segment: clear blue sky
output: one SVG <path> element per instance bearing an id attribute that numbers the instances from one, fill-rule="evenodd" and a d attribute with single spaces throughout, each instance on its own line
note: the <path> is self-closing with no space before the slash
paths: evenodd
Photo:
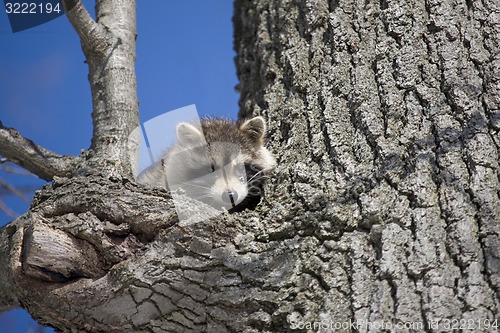
<path id="1" fill-rule="evenodd" d="M 232 15 L 234 3 L 230 0 L 137 0 L 137 57 L 136 68 L 141 119 L 145 121 L 168 111 L 195 103 L 200 115 L 223 116 L 236 119 L 238 95 L 234 89 L 237 81 L 234 63 Z M 91 102 L 90 89 L 87 78 L 87 69 L 77 36 L 64 15 L 43 25 L 22 32 L 12 33 L 3 5 L 0 4 L 0 119 L 6 127 L 15 127 L 25 136 L 45 147 L 61 154 L 78 155 L 81 149 L 88 148 L 91 138 Z M 18 333 L 35 332 L 36 325 L 26 312 L 19 309 L 0 315 L 0 333 Z M 37 187 L 46 183 L 34 177 L 8 174 L 0 171 L 0 178 L 16 186 Z M 16 198 L 0 193 L 1 197 L 16 213 L 23 214 L 29 205 Z M 12 219 L 0 212 L 0 227 Z M 94 1 L 84 0 L 87 9 L 93 14 Z M 31 200 L 32 192 L 26 195 Z M 43 332 L 54 332 L 48 328 Z"/>

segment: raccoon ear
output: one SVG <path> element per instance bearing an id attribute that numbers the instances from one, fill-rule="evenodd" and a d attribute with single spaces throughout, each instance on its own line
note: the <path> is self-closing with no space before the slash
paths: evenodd
<path id="1" fill-rule="evenodd" d="M 266 131 L 266 125 L 264 120 L 261 116 L 257 116 L 244 122 L 239 128 L 239 130 L 256 143 L 261 144 L 262 146 Z"/>
<path id="2" fill-rule="evenodd" d="M 189 147 L 191 148 L 204 145 L 206 144 L 205 138 L 202 132 L 194 126 L 188 123 L 179 123 L 176 128 L 176 133 L 179 144 L 185 147 Z"/>

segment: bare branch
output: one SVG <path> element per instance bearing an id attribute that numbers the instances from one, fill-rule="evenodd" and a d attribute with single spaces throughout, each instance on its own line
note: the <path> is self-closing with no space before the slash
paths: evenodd
<path id="1" fill-rule="evenodd" d="M 41 188 L 41 185 L 34 185 L 25 184 L 27 185 L 16 186 L 16 189 L 21 192 L 25 195 L 28 195 L 29 193 L 30 197 L 32 193 Z M 3 196 L 7 196 L 13 194 L 13 193 L 8 190 L 4 188 L 0 187 L 0 197 Z"/>
<path id="2" fill-rule="evenodd" d="M 68 18 L 68 19 L 78 35 L 81 41 L 82 47 L 87 57 L 89 56 L 89 51 L 92 50 L 97 51 L 104 54 L 110 44 L 110 37 L 103 25 L 96 22 L 90 15 L 80 0 L 62 0 L 61 2 Z"/>
<path id="3" fill-rule="evenodd" d="M 88 174 L 89 170 L 97 170 L 104 175 L 111 176 L 132 175 L 128 142 L 130 134 L 139 124 L 138 104 L 136 90 L 136 79 L 134 65 L 136 53 L 135 47 L 136 31 L 136 11 L 135 0 L 115 1 L 96 0 L 96 20 L 92 18 L 79 0 L 62 0 L 69 20 L 79 36 L 89 69 L 89 79 L 91 87 L 93 110 L 92 114 L 93 124 L 93 132 L 89 157 L 76 174 Z"/>
<path id="4" fill-rule="evenodd" d="M 37 176 L 28 171 L 9 161 L 5 158 L 0 158 L 0 171 L 6 172 L 7 173 L 19 175 L 24 176 L 35 177 Z M 9 163 L 2 163 L 2 160 L 4 160 Z"/>
<path id="5" fill-rule="evenodd" d="M 29 203 L 29 196 L 31 196 L 34 191 L 40 188 L 40 185 L 31 184 L 29 185 L 14 186 L 5 181 L 4 179 L 0 178 L 0 210 L 8 216 L 14 218 L 19 215 L 9 207 L 2 199 L 3 196 L 13 195 L 18 197 L 24 201 L 24 202 Z M 20 175 L 33 177 L 37 176 L 30 172 L 14 164 L 10 163 L 7 159 L 2 157 L 0 160 L 0 170 L 7 173 Z"/>
<path id="6" fill-rule="evenodd" d="M 54 176 L 67 177 L 71 175 L 77 164 L 80 159 L 74 156 L 62 156 L 40 146 L 28 139 L 20 135 L 18 131 L 12 128 L 6 128 L 0 121 L 0 154 L 6 159 L 19 165 L 43 179 L 51 181 Z"/>
<path id="7" fill-rule="evenodd" d="M 3 267 L 0 271 L 0 313 L 11 309 L 20 305 L 14 290 L 12 278 L 7 267 L 9 267 L 11 260 L 10 255 L 15 247 L 19 254 L 21 246 L 11 246 L 11 241 L 19 240 L 16 235 L 14 235 L 17 228 L 22 228 L 22 224 L 27 220 L 25 218 L 21 217 L 11 222 L 9 225 L 0 228 L 0 267 Z M 0 206 L 2 203 L 0 200 Z"/>
<path id="8" fill-rule="evenodd" d="M 9 208 L 7 204 L 1 199 L 0 200 L 0 211 L 4 212 L 5 214 L 11 218 L 15 218 L 19 215 L 16 212 Z"/>
<path id="9" fill-rule="evenodd" d="M 23 201 L 28 203 L 29 201 L 30 200 L 26 197 L 25 193 L 16 187 L 11 185 L 0 178 L 0 192 L 2 188 L 6 190 L 8 192 L 22 199 Z"/>

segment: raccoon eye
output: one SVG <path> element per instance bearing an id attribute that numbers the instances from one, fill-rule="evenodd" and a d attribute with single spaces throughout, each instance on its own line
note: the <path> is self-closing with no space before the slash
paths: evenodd
<path id="1" fill-rule="evenodd" d="M 252 164 L 252 170 L 253 170 L 257 172 L 258 172 L 262 171 L 262 167 L 258 166 L 259 165 Z"/>
<path id="2" fill-rule="evenodd" d="M 211 171 L 214 172 L 215 172 L 215 166 L 212 162 L 211 167 Z"/>

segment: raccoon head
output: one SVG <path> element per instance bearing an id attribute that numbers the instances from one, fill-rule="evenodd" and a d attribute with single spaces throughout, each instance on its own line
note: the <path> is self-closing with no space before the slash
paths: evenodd
<path id="1" fill-rule="evenodd" d="M 241 204 L 248 203 L 249 197 L 260 198 L 262 181 L 264 174 L 274 168 L 275 162 L 271 154 L 264 146 L 264 140 L 266 133 L 266 126 L 263 117 L 256 117 L 240 123 L 219 119 L 205 119 L 201 121 L 201 127 L 188 123 L 181 123 L 177 125 L 176 131 L 178 142 L 177 152 L 170 157 L 167 169 L 167 178 L 169 185 L 173 184 L 182 188 L 188 196 L 208 204 L 218 209 L 223 208 L 229 210 L 237 208 Z"/>

